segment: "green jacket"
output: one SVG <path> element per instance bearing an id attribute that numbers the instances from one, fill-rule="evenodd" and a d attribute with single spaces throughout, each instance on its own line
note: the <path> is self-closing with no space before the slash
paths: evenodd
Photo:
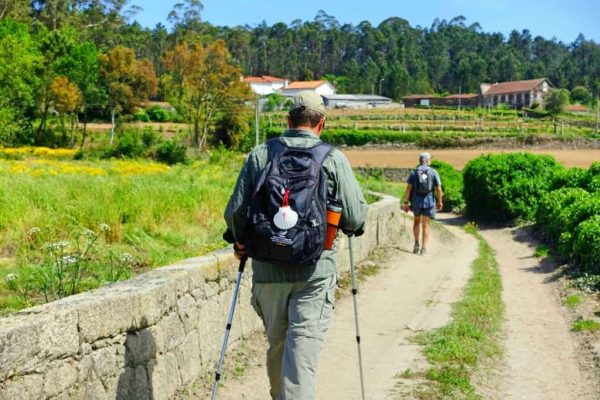
<path id="1" fill-rule="evenodd" d="M 360 187 L 348 161 L 341 151 L 333 149 L 324 161 L 323 167 L 327 174 L 328 196 L 341 202 L 343 211 L 340 223 L 340 228 L 348 232 L 355 232 L 364 227 L 367 211 L 367 205 Z M 268 152 L 266 144 L 260 144 L 248 156 L 240 173 L 233 193 L 226 208 L 224 216 L 229 230 L 233 233 L 233 237 L 240 243 L 245 243 L 244 233 L 248 222 L 245 216 L 252 189 L 258 180 L 268 161 Z M 262 283 L 311 281 L 331 276 L 336 273 L 336 251 L 335 247 L 331 250 L 325 250 L 315 266 L 302 266 L 292 265 L 284 267 L 254 260 L 252 264 L 254 281 Z M 282 137 L 286 145 L 307 148 L 313 146 L 321 140 L 310 131 L 296 130 L 286 130 Z"/>

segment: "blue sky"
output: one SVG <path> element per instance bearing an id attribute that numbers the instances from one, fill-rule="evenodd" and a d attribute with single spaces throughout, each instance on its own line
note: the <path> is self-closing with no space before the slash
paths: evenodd
<path id="1" fill-rule="evenodd" d="M 342 23 L 356 24 L 366 19 L 376 25 L 388 17 L 395 16 L 408 20 L 412 26 L 430 27 L 435 18 L 450 20 L 457 15 L 465 15 L 468 24 L 478 21 L 485 32 L 501 32 L 506 36 L 513 29 L 520 31 L 526 28 L 530 30 L 533 36 L 540 35 L 548 39 L 554 37 L 566 43 L 572 43 L 580 32 L 587 38 L 600 42 L 600 1 L 596 0 L 370 0 L 366 1 L 344 0 L 304 0 L 300 1 L 250 0 L 204 0 L 202 19 L 216 25 L 238 26 L 247 24 L 253 26 L 265 21 L 270 25 L 277 22 L 289 23 L 295 19 L 312 20 L 320 9 L 335 17 Z M 143 26 L 152 27 L 161 22 L 167 26 L 166 19 L 168 14 L 177 0 L 130 0 L 130 4 L 141 6 L 144 10 L 135 17 Z"/>

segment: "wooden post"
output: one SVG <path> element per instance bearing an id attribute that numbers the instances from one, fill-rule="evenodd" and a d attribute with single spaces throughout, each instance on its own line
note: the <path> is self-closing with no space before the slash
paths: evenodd
<path id="1" fill-rule="evenodd" d="M 598 100 L 598 93 L 596 93 L 596 136 L 598 136 L 598 112 L 599 114 L 598 107 L 599 107 Z"/>

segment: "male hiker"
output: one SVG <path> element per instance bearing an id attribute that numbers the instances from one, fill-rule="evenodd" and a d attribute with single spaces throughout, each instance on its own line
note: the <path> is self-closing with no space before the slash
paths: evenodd
<path id="1" fill-rule="evenodd" d="M 441 185 L 441 180 L 438 174 L 434 169 L 430 167 L 431 161 L 431 155 L 428 153 L 421 153 L 419 157 L 419 165 L 410 175 L 407 181 L 407 187 L 405 195 L 403 208 L 405 212 L 409 212 L 409 203 L 414 215 L 413 231 L 415 243 L 414 241 L 413 253 L 418 254 L 425 255 L 429 237 L 430 218 L 435 218 L 435 210 L 442 210 L 443 204 L 442 200 L 443 196 Z M 418 241 L 422 230 L 422 242 Z M 435 189 L 435 199 L 433 194 Z"/>
<path id="2" fill-rule="evenodd" d="M 321 96 L 313 92 L 301 92 L 295 97 L 287 118 L 289 127 L 280 138 L 272 139 L 254 149 L 247 158 L 225 212 L 225 219 L 235 241 L 234 250 L 238 258 L 246 256 L 252 258 L 253 282 L 251 303 L 263 321 L 269 345 L 267 353 L 267 371 L 271 387 L 271 398 L 282 400 L 309 400 L 315 397 L 315 375 L 319 354 L 325 333 L 332 319 L 336 281 L 336 250 L 323 250 L 326 226 L 325 217 L 327 202 L 339 204 L 342 213 L 339 228 L 348 233 L 361 235 L 367 212 L 367 205 L 347 159 L 340 151 L 320 141 L 319 137 L 325 125 L 325 108 Z"/>

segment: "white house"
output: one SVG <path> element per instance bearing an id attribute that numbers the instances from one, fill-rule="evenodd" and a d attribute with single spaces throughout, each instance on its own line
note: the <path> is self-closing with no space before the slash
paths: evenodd
<path id="1" fill-rule="evenodd" d="M 495 106 L 499 104 L 505 104 L 519 108 L 522 107 L 530 107 L 535 103 L 543 106 L 545 98 L 553 87 L 551 83 L 545 78 L 498 83 L 492 84 L 486 83 L 480 84 L 480 93 L 482 100 L 483 106 Z"/>
<path id="2" fill-rule="evenodd" d="M 259 95 L 268 95 L 273 93 L 278 92 L 282 89 L 288 86 L 289 82 L 287 79 L 285 79 L 269 76 L 263 76 L 259 77 L 247 77 L 243 80 L 249 84 L 253 92 Z"/>
<path id="3" fill-rule="evenodd" d="M 281 89 L 282 94 L 287 97 L 292 97 L 298 94 L 299 92 L 308 90 L 313 91 L 322 96 L 331 95 L 335 95 L 336 92 L 335 87 L 328 82 L 323 80 L 317 81 L 301 81 L 293 82 L 286 87 Z"/>

